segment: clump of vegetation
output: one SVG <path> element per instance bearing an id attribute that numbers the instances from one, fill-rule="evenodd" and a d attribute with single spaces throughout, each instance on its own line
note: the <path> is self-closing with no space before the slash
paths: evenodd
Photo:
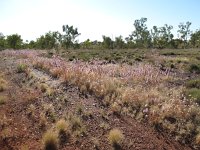
<path id="1" fill-rule="evenodd" d="M 189 88 L 196 88 L 200 89 L 200 78 L 198 79 L 189 80 L 186 84 L 186 87 Z"/>
<path id="2" fill-rule="evenodd" d="M 77 136 L 84 136 L 86 133 L 86 128 L 83 123 L 80 117 L 72 115 L 70 115 L 69 120 L 71 126 L 72 132 L 75 132 L 73 133 Z"/>
<path id="3" fill-rule="evenodd" d="M 47 121 L 46 117 L 44 113 L 41 113 L 40 116 L 39 124 L 42 129 L 45 129 L 47 122 Z"/>
<path id="4" fill-rule="evenodd" d="M 0 105 L 2 105 L 6 103 L 7 99 L 7 97 L 5 96 L 0 95 Z"/>
<path id="5" fill-rule="evenodd" d="M 19 63 L 17 67 L 17 72 L 20 73 L 24 73 L 28 67 L 27 65 L 23 63 Z"/>
<path id="6" fill-rule="evenodd" d="M 56 129 L 58 130 L 59 138 L 61 143 L 65 142 L 69 136 L 69 125 L 70 127 L 69 123 L 70 122 L 68 122 L 63 119 L 59 120 L 56 124 Z"/>
<path id="7" fill-rule="evenodd" d="M 57 150 L 58 148 L 58 140 L 59 142 L 57 133 L 54 132 L 50 130 L 51 131 L 48 131 L 44 134 L 42 139 L 43 147 L 44 150 Z"/>
<path id="8" fill-rule="evenodd" d="M 189 66 L 189 70 L 191 73 L 195 73 L 199 74 L 200 72 L 200 66 L 196 64 L 192 64 Z"/>
<path id="9" fill-rule="evenodd" d="M 190 96 L 194 101 L 200 105 L 200 89 L 194 88 L 190 88 L 192 89 L 188 89 L 186 90 L 186 94 L 189 98 Z"/>
<path id="10" fill-rule="evenodd" d="M 44 107 L 44 111 L 46 116 L 53 122 L 57 121 L 56 120 L 56 116 L 54 108 L 55 107 L 51 104 L 46 104 L 42 107 Z"/>
<path id="11" fill-rule="evenodd" d="M 124 136 L 122 132 L 118 129 L 113 129 L 109 132 L 108 139 L 110 143 L 110 145 L 111 143 L 114 148 L 119 147 L 124 138 Z"/>
<path id="12" fill-rule="evenodd" d="M 7 83 L 3 78 L 1 74 L 0 75 L 0 92 L 3 92 L 7 87 Z"/>

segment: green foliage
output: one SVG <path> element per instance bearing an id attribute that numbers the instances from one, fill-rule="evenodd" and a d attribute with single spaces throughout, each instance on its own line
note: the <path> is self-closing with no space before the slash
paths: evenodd
<path id="1" fill-rule="evenodd" d="M 130 38 L 135 40 L 136 43 L 138 48 L 149 48 L 151 44 L 151 38 L 150 33 L 147 28 L 146 21 L 147 23 L 147 18 L 142 18 L 138 20 L 135 20 L 134 25 L 135 29 L 132 33 L 132 35 L 130 35 Z"/>
<path id="2" fill-rule="evenodd" d="M 200 89 L 200 78 L 198 79 L 189 80 L 187 83 L 186 81 L 186 87 L 189 88 L 196 88 Z"/>
<path id="3" fill-rule="evenodd" d="M 79 45 L 77 45 L 78 41 L 76 40 L 75 40 L 80 34 L 79 32 L 78 34 L 78 29 L 73 27 L 74 26 L 64 25 L 63 26 L 63 32 L 66 34 L 62 35 L 62 47 L 66 49 L 71 48 L 71 47 L 75 48 Z"/>
<path id="4" fill-rule="evenodd" d="M 46 33 L 47 34 L 41 36 L 41 37 L 37 39 L 36 43 L 35 43 L 32 41 L 31 40 L 30 47 L 35 47 L 41 49 L 50 49 L 57 48 L 60 40 L 61 40 L 60 38 L 61 36 L 59 32 L 50 32 Z"/>
<path id="5" fill-rule="evenodd" d="M 22 63 L 18 64 L 17 68 L 17 72 L 20 73 L 21 73 L 25 72 L 28 66 L 26 64 Z"/>
<path id="6" fill-rule="evenodd" d="M 195 64 L 191 64 L 189 67 L 189 70 L 190 72 L 199 74 L 200 72 L 200 65 Z"/>
<path id="7" fill-rule="evenodd" d="M 0 35 L 0 51 L 5 49 L 6 47 L 6 42 L 5 37 L 1 32 Z"/>
<path id="8" fill-rule="evenodd" d="M 122 36 L 118 36 L 120 37 L 116 37 L 114 43 L 114 47 L 118 49 L 120 49 L 124 48 L 125 44 L 125 43 L 122 38 Z"/>
<path id="9" fill-rule="evenodd" d="M 174 36 L 173 35 L 171 32 L 171 31 L 173 28 L 173 26 L 165 24 L 163 27 L 158 28 L 157 26 L 153 26 L 153 29 L 151 29 L 152 43 L 154 48 L 161 48 L 172 47 L 172 40 Z"/>
<path id="10" fill-rule="evenodd" d="M 17 34 L 15 34 L 7 36 L 6 42 L 7 41 L 8 48 L 16 49 L 20 49 L 22 45 L 22 41 L 21 36 Z"/>
<path id="11" fill-rule="evenodd" d="M 191 46 L 195 48 L 199 48 L 200 46 L 200 30 L 197 30 L 197 31 L 191 34 L 191 37 L 190 42 Z"/>
<path id="12" fill-rule="evenodd" d="M 103 40 L 102 44 L 103 48 L 108 49 L 113 49 L 113 42 L 110 37 L 108 37 L 104 35 L 102 36 Z"/>
<path id="13" fill-rule="evenodd" d="M 179 27 L 178 33 L 180 34 L 180 38 L 184 41 L 184 47 L 185 49 L 187 45 L 187 41 L 188 37 L 191 33 L 190 26 L 191 26 L 191 22 L 188 21 L 188 22 L 185 23 L 187 24 L 181 23 L 177 26 Z"/>
<path id="14" fill-rule="evenodd" d="M 187 97 L 191 97 L 196 103 L 200 104 L 200 89 L 194 88 L 190 88 L 192 89 L 187 89 L 186 92 Z"/>

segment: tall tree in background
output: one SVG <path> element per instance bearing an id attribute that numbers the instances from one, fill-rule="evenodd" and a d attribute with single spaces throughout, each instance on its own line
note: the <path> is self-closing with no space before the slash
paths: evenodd
<path id="1" fill-rule="evenodd" d="M 120 35 L 119 37 L 115 37 L 114 46 L 115 48 L 120 49 L 124 48 L 125 43 L 124 42 L 122 36 Z"/>
<path id="2" fill-rule="evenodd" d="M 1 34 L 0 32 L 0 50 L 2 50 L 6 48 L 6 42 L 5 37 L 2 32 Z"/>
<path id="3" fill-rule="evenodd" d="M 113 49 L 113 42 L 111 38 L 104 35 L 102 36 L 103 40 L 102 44 L 103 48 L 108 49 Z"/>
<path id="4" fill-rule="evenodd" d="M 147 28 L 146 21 L 147 23 L 147 18 L 142 18 L 138 20 L 135 20 L 134 24 L 135 30 L 133 31 L 131 37 L 132 35 L 133 39 L 135 39 L 137 46 L 138 47 L 143 47 L 147 48 L 150 47 L 151 41 L 150 33 L 149 32 Z"/>
<path id="5" fill-rule="evenodd" d="M 73 27 L 74 26 L 64 25 L 63 26 L 63 32 L 65 33 L 62 37 L 62 46 L 67 49 L 71 47 L 75 47 L 78 43 L 77 40 L 75 40 L 80 34 L 79 32 L 78 34 L 78 29 Z"/>
<path id="6" fill-rule="evenodd" d="M 190 26 L 191 26 L 191 22 L 188 21 L 188 22 L 185 23 L 187 24 L 181 23 L 178 25 L 179 29 L 178 32 L 180 35 L 181 40 L 185 41 L 184 42 L 184 48 L 186 48 L 187 44 L 187 42 L 188 38 L 191 33 Z"/>
<path id="7" fill-rule="evenodd" d="M 15 34 L 7 36 L 7 41 L 6 39 L 8 47 L 14 49 L 20 49 L 22 45 L 22 41 L 23 41 L 21 38 L 21 36 L 17 34 Z"/>
<path id="8" fill-rule="evenodd" d="M 195 32 L 191 34 L 190 42 L 191 46 L 195 48 L 199 48 L 200 46 L 200 29 Z"/>

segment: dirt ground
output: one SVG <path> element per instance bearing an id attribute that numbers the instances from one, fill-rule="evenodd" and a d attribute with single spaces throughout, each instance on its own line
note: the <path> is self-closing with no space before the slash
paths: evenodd
<path id="1" fill-rule="evenodd" d="M 69 150 L 91 150 L 95 149 L 106 150 L 112 149 L 112 145 L 108 142 L 108 134 L 111 129 L 116 128 L 120 129 L 124 135 L 124 139 L 121 145 L 121 149 L 126 150 L 187 150 L 191 149 L 190 147 L 179 143 L 165 133 L 160 133 L 148 125 L 137 121 L 129 116 L 123 115 L 114 115 L 109 109 L 101 104 L 101 101 L 89 94 L 83 94 L 75 87 L 71 86 L 67 86 L 58 79 L 53 78 L 49 75 L 39 70 L 34 69 L 30 67 L 32 73 L 34 77 L 30 79 L 25 73 L 17 73 L 17 62 L 19 62 L 19 58 L 0 56 L 0 71 L 8 83 L 6 90 L 0 93 L 0 95 L 5 95 L 7 98 L 6 104 L 0 105 L 0 150 L 19 150 L 24 149 L 37 150 L 42 149 L 42 136 L 45 131 L 49 130 L 55 126 L 55 122 L 61 118 L 64 118 L 72 114 L 80 117 L 85 128 L 84 135 L 82 132 L 79 136 L 71 135 L 68 141 L 60 145 L 58 149 Z M 53 121 L 48 115 L 45 129 L 41 128 L 40 121 L 40 115 L 44 110 L 44 106 L 48 105 L 53 106 L 55 115 Z M 55 90 L 54 96 L 49 96 L 40 90 L 37 85 L 44 83 L 50 87 Z M 34 111 L 30 109 L 34 107 Z"/>

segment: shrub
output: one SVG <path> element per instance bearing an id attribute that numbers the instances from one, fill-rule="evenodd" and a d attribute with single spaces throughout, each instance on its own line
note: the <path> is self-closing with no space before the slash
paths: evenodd
<path id="1" fill-rule="evenodd" d="M 118 129 L 113 129 L 109 132 L 108 139 L 110 143 L 110 145 L 111 143 L 113 147 L 119 146 L 124 138 L 124 136 L 122 132 Z"/>
<path id="2" fill-rule="evenodd" d="M 199 104 L 200 104 L 200 89 L 195 88 L 191 88 L 191 89 L 186 90 L 186 95 L 189 97 L 194 98 L 194 101 Z"/>
<path id="3" fill-rule="evenodd" d="M 189 67 L 189 71 L 193 73 L 200 73 L 200 66 L 195 64 L 191 64 Z"/>
<path id="4" fill-rule="evenodd" d="M 25 64 L 21 63 L 19 64 L 18 64 L 17 68 L 17 72 L 20 73 L 21 73 L 25 72 L 28 66 Z"/>
<path id="5" fill-rule="evenodd" d="M 189 80 L 186 84 L 186 87 L 189 88 L 196 88 L 200 89 L 200 78 L 198 79 Z"/>
<path id="6" fill-rule="evenodd" d="M 47 131 L 44 135 L 42 139 L 44 150 L 57 150 L 58 148 L 58 136 L 55 132 L 51 131 Z"/>

